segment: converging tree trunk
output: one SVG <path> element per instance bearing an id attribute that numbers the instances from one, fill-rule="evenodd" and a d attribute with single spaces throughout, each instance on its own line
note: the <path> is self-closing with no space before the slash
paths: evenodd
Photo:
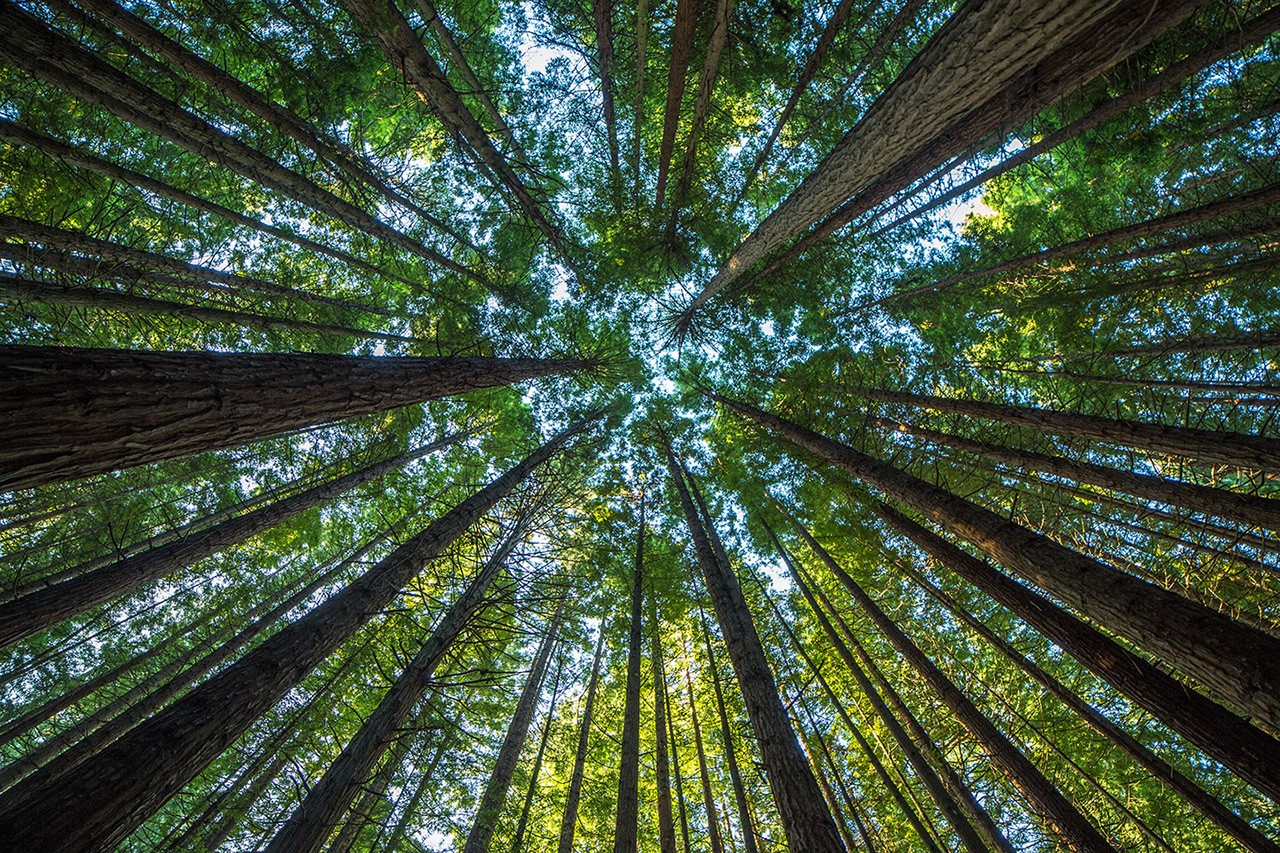
<path id="1" fill-rule="evenodd" d="M 657 790 L 658 824 L 659 829 L 658 838 L 660 853 L 676 853 L 676 842 L 671 792 L 671 761 L 668 754 L 668 712 L 666 702 L 666 679 L 661 646 L 662 638 L 661 623 L 657 616 L 656 596 L 652 607 L 651 630 L 651 660 L 653 668 L 654 707 L 655 723 L 655 779 Z"/>
<path id="2" fill-rule="evenodd" d="M 509 853 L 521 853 L 524 849 L 524 841 L 537 788 L 547 744 L 549 739 L 556 708 L 561 671 L 564 663 L 562 656 L 557 666 L 557 670 L 552 689 L 552 694 L 539 742 L 539 745 L 531 771 L 528 786 Z M 391 849 L 395 849 L 393 844 Z"/>
<path id="3" fill-rule="evenodd" d="M 699 772 L 710 850 L 714 853 L 724 853 L 724 844 L 720 829 L 719 812 L 712 788 L 706 755 L 692 682 L 690 671 L 686 666 L 685 675 L 688 702 L 693 730 L 695 750 L 698 760 Z"/>
<path id="4" fill-rule="evenodd" d="M 641 666 L 643 635 L 642 615 L 645 520 L 644 494 L 642 492 L 633 573 L 629 632 L 628 641 L 627 676 L 622 736 L 620 747 L 621 756 L 615 824 L 614 853 L 636 853 L 638 845 L 640 723 Z"/>
<path id="5" fill-rule="evenodd" d="M 580 799 L 600 672 L 605 646 L 605 626 L 601 625 L 594 656 L 591 674 L 587 691 L 572 775 L 561 820 L 558 848 L 558 853 L 572 853 L 574 836 L 576 832 Z"/>
<path id="6" fill-rule="evenodd" d="M 745 853 L 758 853 L 754 823 L 751 815 L 746 791 L 735 749 L 732 731 L 729 722 L 719 670 L 712 646 L 711 637 L 705 614 L 700 607 L 699 612 L 708 659 L 708 669 L 711 676 L 726 763 L 734 793 L 738 814 L 739 829 L 743 836 L 742 845 Z"/>
<path id="7" fill-rule="evenodd" d="M 112 849 L 183 787 L 352 634 L 384 609 L 421 570 L 572 438 L 596 420 L 593 416 L 562 432 L 400 546 L 335 595 L 271 637 L 228 668 L 125 735 L 68 776 L 36 774 L 0 798 L 0 845 L 14 850 L 95 851 Z"/>
<path id="8" fill-rule="evenodd" d="M 678 0 L 672 34 L 667 90 L 657 176 L 656 207 L 661 208 L 664 204 L 666 188 L 679 122 L 681 105 L 686 85 L 688 69 L 697 22 L 699 0 Z"/>
<path id="9" fill-rule="evenodd" d="M 386 357 L 285 353 L 154 352 L 56 347 L 0 346 L 0 490 L 24 489 L 228 447 L 302 428 L 470 391 L 583 368 L 583 361 L 457 357 Z"/>

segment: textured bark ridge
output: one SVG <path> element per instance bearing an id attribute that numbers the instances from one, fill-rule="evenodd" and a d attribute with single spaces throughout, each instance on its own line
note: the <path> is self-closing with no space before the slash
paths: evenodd
<path id="1" fill-rule="evenodd" d="M 240 444 L 285 432 L 465 392 L 582 368 L 583 361 L 462 357 L 372 357 L 292 353 L 151 352 L 52 347 L 0 346 L 0 490 L 25 489 Z"/>
<path id="2" fill-rule="evenodd" d="M 66 777 L 36 774 L 0 797 L 0 849 L 77 853 L 111 850 L 160 808 L 330 654 L 395 599 L 398 594 L 421 570 L 569 441 L 595 421 L 595 415 L 561 433 L 393 551 L 341 591 L 278 632 L 228 668 L 135 728 Z"/>
<path id="3" fill-rule="evenodd" d="M 971 543 L 993 559 L 1090 618 L 1196 680 L 1205 689 L 1275 729 L 1280 728 L 1280 640 L 1197 603 L 1068 548 L 1051 539 L 856 450 L 792 422 L 737 401 L 716 397 L 722 404 L 768 428 L 827 463 L 863 481 Z"/>
<path id="4" fill-rule="evenodd" d="M 766 773 L 791 850 L 797 853 L 843 853 L 844 845 L 787 714 L 739 584 L 723 555 L 718 538 L 705 528 L 679 463 L 668 447 L 668 469 L 690 530 L 701 568 L 757 740 Z"/>

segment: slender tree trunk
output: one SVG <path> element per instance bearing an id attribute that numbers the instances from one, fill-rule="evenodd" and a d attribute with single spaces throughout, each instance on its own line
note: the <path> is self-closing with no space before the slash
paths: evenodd
<path id="1" fill-rule="evenodd" d="M 644 546 L 645 528 L 645 495 L 641 493 L 640 515 L 634 564 L 628 648 L 628 662 L 622 738 L 620 746 L 621 758 L 615 824 L 614 853 L 637 853 L 638 847 L 640 716 L 641 680 Z"/>
<path id="2" fill-rule="evenodd" d="M 974 630 L 1003 655 L 1066 705 L 1097 731 L 1128 754 L 1137 764 L 1147 770 L 1245 848 L 1256 853 L 1280 853 L 1280 846 L 1270 840 L 1192 780 L 1154 753 L 1134 737 L 1077 695 L 1067 686 L 1034 663 L 950 596 L 910 566 L 899 563 L 896 567 L 947 609 L 951 614 Z"/>
<path id="3" fill-rule="evenodd" d="M 1280 439 L 1232 432 L 1183 427 L 971 400 L 876 389 L 859 389 L 857 393 L 871 400 L 975 417 L 1132 448 L 1152 453 L 1182 456 L 1207 464 L 1258 470 L 1270 473 L 1280 473 Z"/>
<path id="4" fill-rule="evenodd" d="M 477 812 L 464 849 L 464 853 L 488 853 L 526 737 L 536 711 L 547 668 L 558 632 L 565 599 L 563 598 L 547 628 L 518 701 L 496 761 L 477 808 Z"/>
<path id="5" fill-rule="evenodd" d="M 858 850 L 858 843 L 848 828 L 848 821 L 841 806 L 835 791 L 822 768 L 820 762 L 811 760 L 815 775 L 836 821 L 837 827 L 847 850 L 852 851 Z M 802 738 L 808 742 L 810 738 L 805 737 L 803 728 L 797 717 L 794 721 L 798 731 L 802 731 Z M 812 757 L 813 751 L 811 745 L 807 750 Z"/>
<path id="6" fill-rule="evenodd" d="M 1080 851 L 1108 851 L 1114 849 L 1107 840 L 1043 774 L 985 716 L 879 607 L 845 571 L 835 572 L 858 605 L 961 723 L 985 749 L 992 760 L 1058 834 L 1069 848 Z M 815 549 L 828 567 L 836 565 L 828 553 Z M 806 530 L 805 541 L 816 544 Z"/>
<path id="7" fill-rule="evenodd" d="M 699 0 L 677 0 L 677 9 L 673 27 L 667 90 L 657 178 L 656 207 L 662 209 L 664 202 L 667 182 L 679 123 L 680 109 L 686 85 L 688 68 L 697 22 Z"/>
<path id="8" fill-rule="evenodd" d="M 980 547 L 986 554 L 1099 623 L 1143 647 L 1273 728 L 1280 728 L 1280 640 L 1241 624 L 1227 616 L 1076 552 L 985 509 L 806 428 L 738 402 L 717 398 L 739 413 L 766 426 L 839 469 L 862 480 Z"/>
<path id="9" fill-rule="evenodd" d="M 651 660 L 653 665 L 655 730 L 656 776 L 659 833 L 658 838 L 660 853 L 676 853 L 676 842 L 671 793 L 671 765 L 668 754 L 668 718 L 666 702 L 666 680 L 661 646 L 662 632 L 657 609 L 655 596 L 652 610 L 651 627 Z"/>
<path id="10" fill-rule="evenodd" d="M 633 145 L 633 181 L 637 196 L 639 195 L 640 175 L 642 156 L 642 147 L 641 143 L 643 118 L 645 114 L 644 100 L 647 64 L 647 48 L 649 25 L 649 0 L 636 0 L 635 28 L 636 32 L 636 58 Z"/>
<path id="11" fill-rule="evenodd" d="M 671 753 L 671 766 L 673 771 L 676 791 L 683 853 L 689 853 L 692 849 L 690 837 L 689 815 L 683 787 L 683 773 L 679 757 L 679 751 L 673 714 L 668 713 L 668 730 Z M 660 689 L 662 689 L 664 706 L 670 711 L 671 707 L 665 679 Z"/>
<path id="12" fill-rule="evenodd" d="M 582 786 L 599 676 L 605 645 L 604 627 L 602 623 L 594 656 L 592 670 L 588 686 L 572 776 L 562 816 L 558 847 L 559 853 L 572 853 Z"/>
<path id="13" fill-rule="evenodd" d="M 718 808 L 712 790 L 711 783 L 690 672 L 686 666 L 685 673 L 688 701 L 692 722 L 695 747 L 698 760 L 702 794 L 709 842 L 712 853 L 724 853 L 724 844 L 720 829 Z"/>
<path id="14" fill-rule="evenodd" d="M 796 853 L 823 853 L 827 851 L 843 851 L 843 844 L 784 708 L 760 640 L 739 585 L 726 560 L 722 562 L 722 549 L 713 529 L 705 528 L 686 484 L 681 468 L 669 446 L 667 452 L 670 474 L 686 518 L 702 570 L 759 745 L 766 773 L 790 847 Z"/>
<path id="15" fill-rule="evenodd" d="M 849 810 L 852 819 L 858 831 L 863 844 L 869 853 L 876 853 L 876 846 L 863 820 L 859 814 L 858 808 L 839 774 L 838 769 L 824 739 L 816 729 L 812 738 L 817 744 L 834 778 L 840 789 L 840 794 Z M 850 839 L 846 829 L 846 842 L 850 851 L 856 850 L 858 845 Z M 815 768 L 821 780 L 823 774 L 819 764 L 815 763 Z M 812 726 L 812 715 L 806 706 L 806 714 L 810 716 Z M 832 792 L 833 798 L 836 793 Z"/>
<path id="16" fill-rule="evenodd" d="M 1280 783 L 1273 770 L 1280 765 L 1280 743 L 1178 681 L 1056 605 L 888 507 L 881 504 L 876 512 L 892 529 L 911 540 L 926 553 L 987 593 L 1124 695 L 1156 716 L 1165 724 L 1271 798 L 1280 803 Z"/>
<path id="17" fill-rule="evenodd" d="M 94 607 L 131 592 L 148 583 L 192 565 L 218 552 L 334 499 L 430 453 L 450 446 L 469 435 L 461 432 L 360 469 L 169 543 L 127 557 L 117 562 L 47 587 L 0 606 L 0 647 L 19 641 Z"/>
<path id="18" fill-rule="evenodd" d="M 980 822 L 982 835 L 969 818 L 981 808 L 967 790 L 956 792 L 947 786 L 882 698 L 864 669 L 855 659 L 853 653 L 830 621 L 815 595 L 815 590 L 792 562 L 790 557 L 770 528 L 769 533 L 786 566 L 827 636 L 878 716 L 941 812 L 946 817 L 965 849 L 973 853 L 986 853 L 989 844 L 995 850 L 1011 850 L 1008 842 L 989 819 Z"/>
<path id="19" fill-rule="evenodd" d="M 0 489 L 24 489 L 236 445 L 302 428 L 469 391 L 582 368 L 581 361 L 452 357 L 377 357 L 289 353 L 153 352 L 53 347 L 7 346 L 0 350 Z"/>
<path id="20" fill-rule="evenodd" d="M 395 775 L 402 767 L 413 742 L 412 731 L 399 731 L 389 746 L 385 760 L 370 782 L 362 787 L 358 799 L 348 813 L 337 834 L 325 849 L 327 853 L 348 853 L 357 841 L 361 832 L 373 819 L 373 813 L 380 803 L 385 801 L 387 791 Z"/>
<path id="21" fill-rule="evenodd" d="M 10 62 L 92 104 L 114 114 L 189 151 L 362 232 L 487 285 L 487 280 L 317 185 L 212 125 L 118 70 L 73 41 L 53 31 L 33 16 L 7 2 L 0 10 L 0 53 Z"/>
<path id="22" fill-rule="evenodd" d="M 396 825 L 392 830 L 385 849 L 391 851 L 399 851 L 407 833 L 410 819 L 417 813 L 418 806 L 422 799 L 429 794 L 439 762 L 454 744 L 454 731 L 450 730 L 442 740 L 427 765 L 421 773 L 412 796 Z"/>
<path id="23" fill-rule="evenodd" d="M 820 220 L 827 219 L 813 237 L 824 236 L 1001 127 L 1016 125 L 1136 51 L 1193 12 L 1201 0 L 1164 0 L 1153 7 L 1149 0 L 1028 2 L 1024 0 L 1004 0 L 962 5 L 816 169 L 743 241 L 685 311 L 682 326 L 715 294 Z M 1121 45 L 1105 35 L 1118 32 L 1129 35 Z"/>
<path id="24" fill-rule="evenodd" d="M 523 843 L 530 817 L 532 806 L 537 788 L 546 747 L 549 739 L 556 706 L 563 657 L 561 656 L 552 690 L 552 694 L 534 763 L 530 773 L 530 778 L 511 848 L 510 853 L 522 853 L 524 847 Z M 390 849 L 395 849 L 393 845 Z"/>
<path id="25" fill-rule="evenodd" d="M 522 540 L 532 519 L 532 510 L 527 510 L 444 615 L 370 715 L 268 845 L 265 853 L 319 853 L 336 827 L 430 685 L 437 666 L 470 622 L 485 606 L 489 589 L 505 567 L 513 550 Z"/>
<path id="26" fill-rule="evenodd" d="M 598 68 L 600 80 L 603 110 L 610 162 L 610 180 L 616 193 L 620 180 L 619 145 L 615 107 L 615 84 L 613 70 L 614 58 L 612 18 L 613 14 L 613 0 L 592 0 L 592 6 Z"/>
<path id="27" fill-rule="evenodd" d="M 38 773 L 0 798 L 0 845 L 13 849 L 84 852 L 111 849 L 163 805 L 353 633 L 383 610 L 430 560 L 434 559 L 574 436 L 594 422 L 594 416 L 561 433 L 393 551 L 342 590 L 267 640 L 227 669 L 124 736 L 67 777 L 51 777 Z"/>
<path id="28" fill-rule="evenodd" d="M 1107 466 L 1003 446 L 989 444 L 887 418 L 872 418 L 873 422 L 880 426 L 922 438 L 934 443 L 961 450 L 1018 470 L 1032 470 L 1170 505 L 1227 519 L 1246 525 L 1255 525 L 1274 531 L 1280 531 L 1280 500 L 1235 492 L 1208 486 L 1112 468 Z"/>
<path id="29" fill-rule="evenodd" d="M 734 792 L 745 853 L 758 853 L 755 828 L 741 772 L 735 751 L 732 731 L 730 726 L 721 683 L 720 674 L 712 646 L 710 633 L 705 614 L 700 607 L 699 611 L 712 681 L 726 762 Z"/>

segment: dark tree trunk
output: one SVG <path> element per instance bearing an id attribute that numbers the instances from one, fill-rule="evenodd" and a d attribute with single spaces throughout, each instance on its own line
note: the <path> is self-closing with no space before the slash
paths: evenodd
<path id="1" fill-rule="evenodd" d="M 556 706 L 563 657 L 561 657 L 552 689 L 552 696 L 540 738 L 539 745 L 531 771 L 529 782 L 512 844 L 510 853 L 521 853 L 524 849 L 524 840 L 537 788 L 546 748 L 549 739 Z M 394 845 L 389 849 L 395 849 Z"/>
<path id="2" fill-rule="evenodd" d="M 619 143 L 615 107 L 615 84 L 613 72 L 614 58 L 612 17 L 613 13 L 613 0 L 592 0 L 593 17 L 598 67 L 601 87 L 602 101 L 610 163 L 610 179 L 616 193 L 620 179 Z"/>
<path id="3" fill-rule="evenodd" d="M 695 749 L 698 761 L 704 810 L 707 824 L 708 839 L 712 853 L 724 853 L 723 838 L 720 831 L 719 812 L 712 790 L 711 782 L 691 678 L 690 671 L 686 668 L 685 672 L 688 701 L 693 729 Z"/>
<path id="4" fill-rule="evenodd" d="M 638 195 L 642 157 L 642 147 L 641 143 L 643 120 L 645 114 L 644 99 L 647 65 L 647 47 L 649 24 L 649 0 L 637 0 L 635 24 L 636 32 L 636 61 L 633 139 L 633 182 Z"/>
<path id="5" fill-rule="evenodd" d="M 676 842 L 671 793 L 671 764 L 668 754 L 668 716 L 666 702 L 666 679 L 661 646 L 662 631 L 655 602 L 652 610 L 651 629 L 651 657 L 653 672 L 655 726 L 656 778 L 659 832 L 658 837 L 660 853 L 676 853 Z"/>
<path id="6" fill-rule="evenodd" d="M 584 362 L 564 360 L 357 356 L 287 353 L 154 352 L 52 347 L 0 346 L 0 490 L 16 490 L 119 470 L 203 451 L 223 449 L 281 433 L 469 391 L 582 368 Z"/>
<path id="7" fill-rule="evenodd" d="M 1059 607 L 885 505 L 876 510 L 893 530 L 910 539 L 930 556 L 983 590 L 1112 686 L 1242 778 L 1279 803 L 1280 783 L 1274 769 L 1280 766 L 1280 742 L 1191 689 Z"/>
<path id="8" fill-rule="evenodd" d="M 599 676 L 605 645 L 604 627 L 602 623 L 594 656 L 592 670 L 588 686 L 576 753 L 573 772 L 562 817 L 558 846 L 559 853 L 572 853 L 582 787 Z"/>
<path id="9" fill-rule="evenodd" d="M 972 853 L 987 853 L 989 838 L 995 850 L 1009 850 L 1009 844 L 988 820 L 983 827 L 988 837 L 981 836 L 961 806 L 961 799 L 967 800 L 966 806 L 977 806 L 976 800 L 966 791 L 959 797 L 947 786 L 882 698 L 864 669 L 858 663 L 849 647 L 838 633 L 815 596 L 809 581 L 802 575 L 770 528 L 769 533 L 786 566 L 827 636 L 878 716 L 941 812 L 950 824 L 964 847 Z"/>
<path id="10" fill-rule="evenodd" d="M 255 648 L 230 667 L 127 734 L 65 778 L 37 774 L 0 798 L 0 846 L 15 850 L 74 851 L 78 853 L 111 849 L 153 814 L 358 629 L 383 610 L 417 574 L 574 436 L 595 421 L 593 417 L 558 435 L 389 554 L 345 588 Z"/>
<path id="11" fill-rule="evenodd" d="M 732 732 L 729 722 L 719 672 L 711 641 L 711 637 L 705 614 L 699 609 L 708 659 L 708 668 L 711 674 L 726 763 L 734 793 L 738 812 L 738 822 L 743 838 L 743 850 L 747 853 L 758 853 L 754 822 L 751 815 L 744 783 L 736 754 Z"/>
<path id="12" fill-rule="evenodd" d="M 1106 839 L 1044 775 L 985 716 L 879 607 L 846 572 L 833 570 L 850 594 L 881 632 L 928 685 L 955 717 L 985 749 L 994 764 L 999 767 L 1035 809 L 1061 837 L 1061 842 L 1074 851 L 1109 851 L 1114 849 Z M 838 565 L 806 532 L 805 536 L 828 567 Z"/>
<path id="13" fill-rule="evenodd" d="M 660 147 L 656 195 L 656 207 L 661 208 L 664 203 L 666 187 L 679 124 L 680 110 L 686 85 L 688 68 L 696 28 L 699 2 L 695 0 L 678 0 L 673 29 L 662 137 Z"/>
<path id="14" fill-rule="evenodd" d="M 614 853 L 636 853 L 638 846 L 640 715 L 642 635 L 642 614 L 645 518 L 644 495 L 642 494 L 634 565 L 628 645 L 628 662 L 622 738 L 620 746 L 621 757 L 615 825 Z"/>
<path id="15" fill-rule="evenodd" d="M 318 853 L 409 718 L 430 684 L 437 666 L 470 622 L 485 606 L 489 589 L 505 567 L 510 554 L 523 538 L 532 519 L 532 510 L 527 510 L 486 561 L 464 591 L 447 610 L 413 658 L 406 666 L 355 735 L 308 793 L 266 848 L 266 853 Z"/>
<path id="16" fill-rule="evenodd" d="M 1197 679 L 1201 684 L 1274 727 L 1280 728 L 1280 641 L 1227 616 L 1074 551 L 957 496 L 790 421 L 726 398 L 716 397 L 733 410 L 769 428 L 833 466 L 873 486 L 980 547 L 984 553 L 1108 628 Z"/>
<path id="17" fill-rule="evenodd" d="M 492 772 L 479 802 L 475 818 L 464 848 L 464 853 L 488 853 L 526 737 L 536 711 L 545 675 L 560 625 L 561 614 L 564 604 L 563 598 L 545 633 L 532 665 L 509 725 Z"/>
<path id="18" fill-rule="evenodd" d="M 683 773 L 679 757 L 679 751 L 674 720 L 674 715 L 670 714 L 671 707 L 667 690 L 667 686 L 664 679 L 662 687 L 664 705 L 668 710 L 668 730 L 671 753 L 671 766 L 673 771 L 679 816 L 682 844 L 684 853 L 689 853 L 692 849 L 690 837 L 689 815 L 683 787 Z"/>
<path id="19" fill-rule="evenodd" d="M 1052 475 L 1170 505 L 1280 532 L 1280 500 L 1236 492 L 1158 476 L 1117 469 L 1102 465 L 986 443 L 886 418 L 874 418 L 874 422 L 881 426 L 926 439 L 931 442 L 962 450 L 1019 470 L 1041 471 Z"/>
<path id="20" fill-rule="evenodd" d="M 669 471 L 689 528 L 704 577 L 757 740 L 767 776 L 790 847 L 796 853 L 843 852 L 843 843 L 784 708 L 759 637 L 739 585 L 727 561 L 722 562 L 718 537 L 703 525 L 680 466 L 670 448 L 667 449 Z"/>
<path id="21" fill-rule="evenodd" d="M 114 563 L 30 593 L 0 607 L 0 648 L 11 644 L 183 568 L 335 498 L 427 454 L 449 446 L 466 437 L 468 433 L 456 433 L 441 440 L 360 469 L 166 544 L 127 557 Z"/>

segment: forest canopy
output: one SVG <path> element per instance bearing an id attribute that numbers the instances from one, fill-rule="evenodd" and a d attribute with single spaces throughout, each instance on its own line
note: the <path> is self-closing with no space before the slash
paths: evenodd
<path id="1" fill-rule="evenodd" d="M 301 0 L 0 0 L 0 850 L 744 852 L 1280 851 L 1280 300 L 1280 6 L 1266 0 Z"/>

